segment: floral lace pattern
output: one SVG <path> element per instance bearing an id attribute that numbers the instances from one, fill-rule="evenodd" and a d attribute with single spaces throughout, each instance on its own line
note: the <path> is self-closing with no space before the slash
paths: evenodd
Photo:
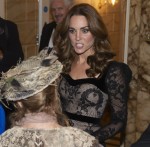
<path id="1" fill-rule="evenodd" d="M 82 129 L 98 138 L 100 142 L 105 140 L 113 136 L 125 126 L 127 118 L 127 103 L 129 83 L 131 79 L 131 75 L 132 75 L 131 71 L 127 65 L 123 63 L 115 62 L 111 62 L 108 66 L 102 77 L 98 78 L 90 78 L 74 80 L 67 74 L 62 73 L 62 77 L 59 82 L 59 85 L 58 90 L 60 95 L 64 112 L 68 112 L 77 115 L 81 117 L 80 121 L 73 118 L 71 120 L 73 126 Z M 97 124 L 81 121 L 84 116 L 101 119 L 102 116 L 107 103 L 108 103 L 111 109 L 112 114 L 111 123 L 102 128 L 99 123 Z"/>
<path id="2" fill-rule="evenodd" d="M 102 147 L 95 138 L 91 136 L 87 133 L 81 130 L 75 129 L 77 128 L 67 127 L 63 127 L 55 129 L 47 130 L 43 130 L 27 129 L 19 127 L 13 127 L 13 128 L 8 130 L 0 136 L 0 147 Z"/>

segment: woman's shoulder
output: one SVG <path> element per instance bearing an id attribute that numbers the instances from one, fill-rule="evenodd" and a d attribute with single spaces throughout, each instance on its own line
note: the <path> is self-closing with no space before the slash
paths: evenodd
<path id="1" fill-rule="evenodd" d="M 108 67 L 129 67 L 126 63 L 117 61 L 111 61 L 108 63 Z"/>
<path id="2" fill-rule="evenodd" d="M 65 132 L 70 136 L 70 134 L 71 134 L 73 138 L 74 138 L 76 143 L 78 142 L 78 145 L 82 144 L 81 143 L 85 145 L 83 146 L 89 147 L 93 147 L 91 146 L 97 147 L 101 147 L 101 146 L 98 141 L 98 140 L 95 139 L 95 137 L 84 131 L 80 129 L 72 127 L 64 127 L 62 128 L 64 131 Z"/>
<path id="3" fill-rule="evenodd" d="M 7 129 L 2 135 L 1 133 L 0 139 L 1 141 L 1 138 L 9 138 L 11 136 L 16 137 L 14 136 L 18 135 L 22 133 L 22 129 L 18 127 L 14 127 L 9 129 Z M 19 132 L 20 132 L 20 133 L 19 134 Z"/>
<path id="4" fill-rule="evenodd" d="M 64 131 L 72 134 L 72 133 L 78 136 L 80 134 L 82 134 L 84 137 L 84 135 L 89 137 L 93 139 L 94 139 L 94 136 L 92 136 L 88 133 L 80 129 L 73 127 L 62 127 L 63 132 Z"/>
<path id="5" fill-rule="evenodd" d="M 126 63 L 116 61 L 112 61 L 108 64 L 107 69 L 107 74 L 110 74 L 118 72 L 118 73 L 124 75 L 128 80 L 129 78 L 129 82 L 131 80 L 132 76 L 132 72 L 130 68 Z"/>
<path id="6" fill-rule="evenodd" d="M 109 69 L 115 68 L 114 69 L 126 70 L 131 72 L 131 70 L 129 66 L 125 63 L 117 61 L 113 61 L 109 62 L 107 69 L 108 68 Z"/>
<path id="7" fill-rule="evenodd" d="M 4 132 L 0 135 L 0 146 L 3 146 L 1 147 L 6 146 L 10 147 L 12 144 L 12 147 L 13 147 L 12 142 L 14 140 L 16 140 L 16 135 L 18 135 L 16 132 L 17 130 L 13 128 L 9 129 Z"/>

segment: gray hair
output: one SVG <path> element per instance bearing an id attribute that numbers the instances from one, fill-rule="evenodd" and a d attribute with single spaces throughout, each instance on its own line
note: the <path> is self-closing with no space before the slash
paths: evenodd
<path id="1" fill-rule="evenodd" d="M 64 1 L 65 5 L 70 7 L 71 6 L 73 5 L 74 1 L 75 0 L 61 0 Z M 56 0 L 50 0 L 50 5 L 51 7 L 51 3 Z"/>

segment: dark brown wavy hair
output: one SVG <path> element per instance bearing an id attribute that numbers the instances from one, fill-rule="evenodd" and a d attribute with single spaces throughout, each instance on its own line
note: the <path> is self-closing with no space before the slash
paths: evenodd
<path id="1" fill-rule="evenodd" d="M 58 123 L 62 126 L 68 126 L 69 124 L 67 117 L 62 113 L 62 110 L 60 100 L 58 97 L 58 95 L 56 93 L 57 90 L 55 88 L 57 87 L 49 85 L 51 86 L 49 86 L 41 92 L 40 92 L 37 94 L 26 99 L 19 100 L 19 103 L 20 101 L 22 105 L 20 106 L 17 101 L 13 103 L 15 107 L 16 111 L 10 115 L 11 126 L 15 126 L 16 124 L 16 122 L 20 121 L 25 115 L 25 114 L 29 112 L 32 113 L 44 112 L 50 115 L 54 115 L 53 112 L 57 113 L 56 114 Z"/>
<path id="2" fill-rule="evenodd" d="M 83 3 L 82 4 L 78 4 L 72 7 L 69 11 L 67 15 L 64 19 L 62 23 L 58 25 L 54 35 L 54 47 L 57 51 L 60 63 L 61 61 L 64 66 L 63 71 L 63 72 L 68 73 L 69 73 L 71 69 L 71 65 L 76 55 L 70 41 L 68 33 L 69 25 L 71 17 L 75 15 L 80 15 L 85 16 L 88 22 L 89 29 L 95 39 L 93 48 L 95 53 L 87 58 L 87 62 L 90 67 L 90 68 L 86 70 L 86 73 L 88 77 L 94 77 L 98 74 L 102 74 L 105 67 L 107 66 L 108 62 L 112 60 L 115 55 L 111 50 L 111 47 L 106 27 L 100 15 L 93 6 Z"/>

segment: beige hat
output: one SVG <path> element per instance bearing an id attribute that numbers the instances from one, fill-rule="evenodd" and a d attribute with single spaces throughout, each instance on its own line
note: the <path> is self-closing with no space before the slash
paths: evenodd
<path id="1" fill-rule="evenodd" d="M 52 84 L 59 76 L 59 75 L 62 70 L 62 64 L 58 61 L 54 51 L 50 52 L 48 48 L 46 48 L 41 51 L 37 56 L 33 56 L 24 61 L 16 66 L 16 67 L 11 69 L 7 72 L 6 73 L 2 73 L 2 78 L 0 81 L 0 100 L 3 99 L 14 101 L 27 98 L 36 94 L 44 89 L 48 86 Z"/>

